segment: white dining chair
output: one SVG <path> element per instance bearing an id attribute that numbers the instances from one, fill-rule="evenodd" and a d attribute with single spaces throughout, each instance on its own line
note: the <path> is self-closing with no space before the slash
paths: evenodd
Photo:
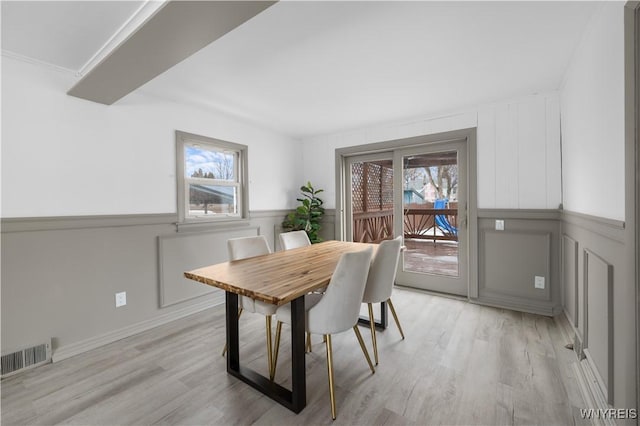
<path id="1" fill-rule="evenodd" d="M 283 250 L 288 250 L 296 248 L 312 245 L 305 230 L 300 230 L 298 231 L 294 231 L 282 233 L 279 234 L 279 238 L 281 246 Z"/>
<path id="2" fill-rule="evenodd" d="M 345 331 L 351 328 L 355 333 L 372 373 L 376 373 L 357 325 L 362 298 L 371 262 L 372 247 L 360 251 L 346 253 L 341 256 L 324 295 L 318 294 L 309 294 L 305 296 L 306 331 L 313 334 L 322 334 L 326 343 L 327 363 L 332 419 L 336 419 L 336 409 L 334 387 L 333 359 L 331 335 Z M 279 307 L 276 313 L 277 322 L 274 363 L 274 374 L 276 369 L 280 332 L 282 323 L 291 324 L 291 311 L 290 304 Z"/>
<path id="3" fill-rule="evenodd" d="M 390 308 L 403 340 L 405 337 L 398 319 L 397 314 L 391 300 L 391 296 L 394 284 L 398 265 L 402 242 L 402 238 L 400 236 L 392 240 L 386 240 L 380 243 L 375 256 L 371 264 L 363 297 L 362 302 L 367 304 L 374 352 L 375 363 L 378 365 L 378 354 L 375 328 L 372 303 L 376 303 L 387 302 Z"/>
<path id="4" fill-rule="evenodd" d="M 239 260 L 272 253 L 265 237 L 261 235 L 259 236 L 245 237 L 230 239 L 227 242 L 229 257 L 230 261 Z M 267 351 L 270 377 L 273 377 L 272 336 L 272 316 L 276 313 L 277 306 L 270 304 L 247 297 L 239 296 L 239 312 L 238 319 L 244 311 L 261 314 L 265 316 Z M 223 352 L 223 357 L 226 352 L 227 348 L 226 343 Z"/>
<path id="5" fill-rule="evenodd" d="M 312 245 L 305 230 L 299 230 L 297 231 L 293 231 L 281 233 L 279 234 L 279 238 L 280 244 L 283 250 L 289 250 Z M 309 333 L 307 333 L 306 348 L 307 352 L 311 352 L 312 350 L 311 338 Z M 315 290 L 314 293 L 324 293 L 326 287 Z"/>

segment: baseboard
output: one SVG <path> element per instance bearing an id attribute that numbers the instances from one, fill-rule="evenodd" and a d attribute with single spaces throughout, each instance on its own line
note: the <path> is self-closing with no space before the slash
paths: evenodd
<path id="1" fill-rule="evenodd" d="M 482 296 L 478 298 L 471 298 L 468 300 L 472 303 L 522 312 L 541 315 L 550 317 L 554 317 L 554 306 L 547 304 L 535 304 L 529 301 L 508 300 L 495 297 Z"/>
<path id="2" fill-rule="evenodd" d="M 219 305 L 219 300 L 212 301 L 209 297 L 208 299 L 168 313 L 110 332 L 61 347 L 54 350 L 52 356 L 52 362 L 57 362 L 86 352 L 128 337 L 188 316 Z"/>
<path id="3" fill-rule="evenodd" d="M 573 370 L 580 393 L 588 409 L 592 409 L 598 413 L 605 413 L 612 407 L 607 404 L 604 394 L 601 392 L 596 379 L 594 373 L 588 360 L 584 360 L 572 364 Z M 596 415 L 590 419 L 592 424 L 600 426 L 615 426 L 616 422 L 612 417 L 606 416 L 600 416 Z"/>
<path id="4" fill-rule="evenodd" d="M 574 342 L 574 332 L 573 325 L 567 315 L 565 310 L 562 310 L 561 314 L 554 317 L 555 322 L 559 329 L 562 335 L 564 340 L 568 342 Z"/>
<path id="5" fill-rule="evenodd" d="M 607 403 L 607 400 L 598 383 L 594 369 L 591 363 L 582 353 L 582 345 L 579 339 L 577 331 L 567 316 L 566 311 L 561 315 L 555 317 L 556 323 L 566 341 L 574 342 L 574 351 L 576 357 L 575 361 L 571 365 L 578 388 L 587 410 L 592 410 L 596 413 L 604 413 L 612 407 Z M 615 421 L 612 417 L 595 415 L 589 419 L 593 425 L 612 426 L 616 425 Z M 577 345 L 581 347 L 575 347 Z"/>

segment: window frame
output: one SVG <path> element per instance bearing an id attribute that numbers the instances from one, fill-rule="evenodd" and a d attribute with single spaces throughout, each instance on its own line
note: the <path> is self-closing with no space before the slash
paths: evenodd
<path id="1" fill-rule="evenodd" d="M 248 199 L 248 146 L 227 141 L 180 131 L 176 131 L 176 173 L 178 224 L 194 224 L 228 222 L 236 222 L 248 219 L 249 206 Z M 202 178 L 189 178 L 185 176 L 185 147 L 196 144 L 213 150 L 232 151 L 235 157 L 234 172 L 234 180 L 230 181 Z M 206 185 L 237 187 L 236 199 L 237 203 L 237 213 L 200 216 L 189 215 L 189 195 L 188 184 L 198 183 Z"/>

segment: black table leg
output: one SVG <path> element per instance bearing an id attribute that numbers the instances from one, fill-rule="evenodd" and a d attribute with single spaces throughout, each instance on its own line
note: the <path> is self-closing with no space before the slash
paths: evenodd
<path id="1" fill-rule="evenodd" d="M 304 296 L 296 299 L 291 302 L 291 331 L 292 353 L 292 405 L 300 408 L 292 408 L 293 411 L 298 412 L 302 410 L 306 404 L 306 378 L 305 355 L 305 315 Z"/>
<path id="2" fill-rule="evenodd" d="M 226 292 L 226 317 L 228 350 L 227 355 L 227 372 L 258 390 L 267 396 L 296 413 L 302 411 L 306 404 L 305 346 L 305 331 L 304 296 L 291 302 L 292 328 L 292 390 L 289 390 L 248 368 L 240 366 L 239 353 L 238 300 L 238 294 Z"/>
<path id="3" fill-rule="evenodd" d="M 388 311 L 386 302 L 380 302 L 380 323 L 374 320 L 374 324 L 376 328 L 383 330 L 387 329 L 388 323 Z M 370 321 L 368 317 L 359 317 L 358 323 L 365 325 L 370 326 Z"/>
<path id="4" fill-rule="evenodd" d="M 238 308 L 238 295 L 230 292 L 226 292 L 226 324 L 227 354 L 227 370 L 238 371 L 240 366 L 239 359 L 239 337 Z"/>

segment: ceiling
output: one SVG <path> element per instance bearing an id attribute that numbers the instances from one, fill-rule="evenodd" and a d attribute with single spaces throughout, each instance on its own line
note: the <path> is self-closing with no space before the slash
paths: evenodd
<path id="1" fill-rule="evenodd" d="M 402 120 L 409 120 L 498 100 L 558 89 L 573 53 L 591 16 L 598 7 L 597 2 L 425 2 L 338 2 L 281 1 L 152 80 L 137 90 L 154 96 L 215 109 L 294 137 L 302 138 Z M 112 1 L 78 1 L 12 2 L 2 1 L 2 50 L 79 72 L 142 6 L 144 2 Z"/>
<path id="2" fill-rule="evenodd" d="M 2 1 L 2 50 L 51 64 L 77 72 L 85 65 L 138 10 L 145 1 Z"/>

